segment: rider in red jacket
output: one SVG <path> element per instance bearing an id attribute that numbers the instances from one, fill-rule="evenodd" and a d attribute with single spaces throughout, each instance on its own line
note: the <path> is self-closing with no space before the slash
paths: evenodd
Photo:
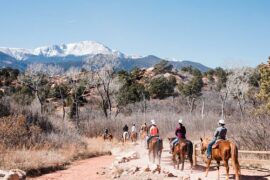
<path id="1" fill-rule="evenodd" d="M 150 134 L 149 133 L 149 138 L 147 140 L 147 150 L 149 147 L 149 143 L 153 137 L 159 137 L 159 130 L 156 125 L 155 120 L 151 120 L 151 124 L 149 132 Z"/>

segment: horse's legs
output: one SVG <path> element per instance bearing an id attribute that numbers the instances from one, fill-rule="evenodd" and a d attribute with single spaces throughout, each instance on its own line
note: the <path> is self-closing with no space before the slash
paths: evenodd
<path id="1" fill-rule="evenodd" d="M 156 155 L 157 151 L 156 153 L 156 147 L 154 145 L 153 150 L 153 163 L 155 163 Z"/>
<path id="2" fill-rule="evenodd" d="M 185 152 L 182 152 L 181 156 L 181 160 L 182 164 L 181 171 L 185 170 L 184 169 L 184 165 L 185 157 Z"/>
<path id="3" fill-rule="evenodd" d="M 193 162 L 192 153 L 189 153 L 188 151 L 188 156 L 190 163 L 191 167 L 191 171 L 193 167 Z"/>
<path id="4" fill-rule="evenodd" d="M 217 165 L 218 173 L 218 179 L 220 179 L 220 161 L 217 161 Z"/>
<path id="5" fill-rule="evenodd" d="M 148 152 L 149 162 L 151 162 L 151 150 L 149 148 Z"/>
<path id="6" fill-rule="evenodd" d="M 208 172 L 210 167 L 211 161 L 211 159 L 208 159 L 207 163 L 206 172 L 206 176 L 205 177 L 209 176 L 208 175 Z"/>
<path id="7" fill-rule="evenodd" d="M 177 164 L 177 168 L 179 171 L 179 166 L 181 159 L 180 154 L 178 154 L 178 155 L 177 159 L 178 157 Z"/>
<path id="8" fill-rule="evenodd" d="M 230 179 L 229 178 L 229 169 L 228 160 L 224 160 L 224 165 L 226 168 L 226 180 Z"/>

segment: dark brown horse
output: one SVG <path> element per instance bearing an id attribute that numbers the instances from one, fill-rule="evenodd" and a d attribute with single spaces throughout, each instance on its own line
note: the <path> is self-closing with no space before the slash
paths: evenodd
<path id="1" fill-rule="evenodd" d="M 192 159 L 193 153 L 193 147 L 192 142 L 188 141 L 185 139 L 180 139 L 178 143 L 174 146 L 173 151 L 172 153 L 173 157 L 172 159 L 174 163 L 174 168 L 177 164 L 177 169 L 179 169 L 179 167 L 180 161 L 182 165 L 181 170 L 185 169 L 184 168 L 184 161 L 187 156 L 191 164 L 191 170 L 193 166 L 193 157 Z M 172 141 L 175 140 L 175 136 L 174 138 L 168 138 L 170 145 Z M 178 157 L 178 160 L 176 160 L 176 157 Z"/>
<path id="2" fill-rule="evenodd" d="M 160 165 L 161 156 L 163 148 L 163 140 L 158 137 L 154 137 L 150 140 L 149 145 L 149 152 L 148 150 L 149 161 L 151 161 L 151 153 L 153 157 L 152 161 L 153 159 L 153 163 L 155 163 L 155 159 L 158 158 L 158 164 Z"/>
<path id="3" fill-rule="evenodd" d="M 212 151 L 211 159 L 207 159 L 206 176 L 207 177 L 209 169 L 211 162 L 212 158 L 214 160 L 216 160 L 218 167 L 218 179 L 219 177 L 219 170 L 220 162 L 223 161 L 226 168 L 226 179 L 228 180 L 229 178 L 229 166 L 228 162 L 231 157 L 233 168 L 234 166 L 235 174 L 235 179 L 238 180 L 239 180 L 240 168 L 240 166 L 238 160 L 238 149 L 236 145 L 232 142 L 227 140 L 220 140 L 218 144 Z M 206 152 L 210 139 L 207 138 L 203 139 L 201 137 L 201 153 L 203 154 Z"/>

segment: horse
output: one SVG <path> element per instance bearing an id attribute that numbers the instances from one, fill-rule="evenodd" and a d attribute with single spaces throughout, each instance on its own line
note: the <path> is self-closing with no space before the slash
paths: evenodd
<path id="1" fill-rule="evenodd" d="M 122 136 L 123 140 L 123 145 L 127 140 L 128 138 L 129 140 L 129 132 L 125 131 L 125 133 L 124 131 Z"/>
<path id="2" fill-rule="evenodd" d="M 112 141 L 113 137 L 113 135 L 111 134 L 103 134 L 103 139 L 104 141 L 108 139 L 110 141 Z"/>
<path id="3" fill-rule="evenodd" d="M 130 138 L 132 142 L 136 142 L 137 140 L 137 132 L 131 132 Z"/>
<path id="4" fill-rule="evenodd" d="M 149 143 L 149 148 L 148 153 L 149 161 L 151 161 L 151 154 L 152 152 L 153 159 L 153 163 L 155 163 L 156 156 L 158 159 L 158 165 L 160 165 L 161 156 L 163 148 L 163 140 L 158 137 L 152 137 L 152 138 Z"/>
<path id="5" fill-rule="evenodd" d="M 239 180 L 240 168 L 240 166 L 238 160 L 238 149 L 236 145 L 232 142 L 228 140 L 222 140 L 213 146 L 217 146 L 216 147 L 212 149 L 211 159 L 208 159 L 207 161 L 206 174 L 206 178 L 208 175 L 208 173 L 211 162 L 211 160 L 216 160 L 218 167 L 218 179 L 220 174 L 219 171 L 220 162 L 223 161 L 226 168 L 226 180 L 230 179 L 229 178 L 229 167 L 228 162 L 231 157 L 233 167 L 235 171 L 235 179 L 238 180 Z M 200 138 L 201 142 L 201 152 L 203 155 L 206 151 L 210 140 L 209 138 L 205 138 L 205 139 Z"/>
<path id="6" fill-rule="evenodd" d="M 143 125 L 140 130 L 140 135 L 141 143 L 143 144 L 147 138 L 147 136 L 148 128 L 144 125 Z"/>
<path id="7" fill-rule="evenodd" d="M 180 139 L 178 143 L 175 145 L 172 153 L 173 157 L 172 159 L 174 163 L 174 169 L 177 164 L 177 169 L 179 169 L 179 165 L 180 161 L 182 165 L 181 167 L 182 172 L 184 168 L 184 163 L 186 156 L 187 156 L 189 160 L 191 165 L 191 170 L 193 166 L 193 157 L 192 159 L 193 153 L 193 146 L 192 142 L 184 139 Z M 168 138 L 170 145 L 172 141 L 175 140 L 176 137 L 172 138 Z M 178 160 L 176 160 L 176 156 L 178 156 Z"/>

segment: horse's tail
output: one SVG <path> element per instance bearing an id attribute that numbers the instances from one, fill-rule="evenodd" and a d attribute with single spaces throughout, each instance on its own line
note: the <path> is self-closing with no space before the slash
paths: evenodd
<path id="1" fill-rule="evenodd" d="M 163 147 L 163 141 L 160 137 L 159 139 L 159 150 L 162 151 Z"/>
<path id="2" fill-rule="evenodd" d="M 189 142 L 191 143 L 188 143 L 189 149 L 189 153 L 188 151 L 189 158 L 193 159 L 192 158 L 193 154 L 193 144 L 190 140 Z"/>
<path id="3" fill-rule="evenodd" d="M 232 163 L 233 166 L 235 170 L 236 179 L 239 179 L 239 174 L 241 173 L 240 171 L 240 167 L 238 159 L 238 149 L 236 145 L 234 143 L 230 142 L 231 153 Z"/>

